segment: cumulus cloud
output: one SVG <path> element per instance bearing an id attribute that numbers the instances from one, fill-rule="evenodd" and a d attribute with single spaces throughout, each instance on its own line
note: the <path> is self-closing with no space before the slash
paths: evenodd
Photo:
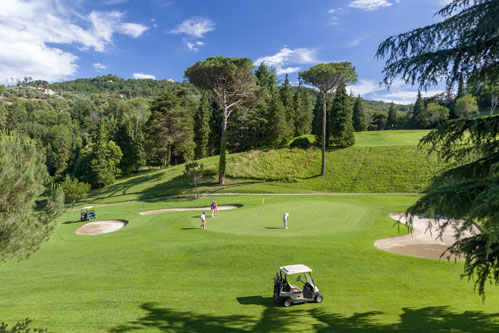
<path id="1" fill-rule="evenodd" d="M 397 104 L 411 104 L 415 103 L 417 96 L 417 90 L 409 86 L 402 80 L 398 79 L 393 82 L 389 90 L 382 84 L 374 80 L 368 79 L 361 79 L 354 85 L 348 86 L 349 91 L 356 96 L 359 95 L 366 99 L 383 101 L 388 102 L 393 102 Z M 422 91 L 423 97 L 429 97 L 443 92 L 443 90 L 434 89 L 434 90 Z"/>
<path id="2" fill-rule="evenodd" d="M 94 63 L 93 65 L 94 69 L 98 72 L 100 72 L 108 67 L 106 67 L 106 66 L 100 63 Z"/>
<path id="3" fill-rule="evenodd" d="M 199 38 L 203 38 L 205 34 L 211 31 L 215 30 L 215 23 L 208 18 L 200 17 L 195 17 L 186 20 L 174 29 L 169 32 L 175 34 L 184 34 L 192 37 Z"/>
<path id="4" fill-rule="evenodd" d="M 370 11 L 376 10 L 382 7 L 387 7 L 392 5 L 392 4 L 385 0 L 356 0 L 352 2 L 347 6 L 354 8 Z"/>
<path id="5" fill-rule="evenodd" d="M 155 80 L 156 79 L 155 75 L 149 74 L 137 73 L 133 73 L 133 78 L 136 79 L 151 79 Z"/>
<path id="6" fill-rule="evenodd" d="M 316 50 L 312 49 L 302 48 L 291 49 L 287 48 L 282 48 L 279 52 L 274 55 L 269 56 L 265 56 L 257 59 L 254 63 L 255 67 L 256 66 L 260 65 L 263 61 L 267 66 L 275 68 L 277 75 L 287 74 L 299 71 L 301 67 L 288 67 L 288 65 L 293 64 L 310 64 L 319 62 L 316 58 L 315 54 Z"/>
<path id="7" fill-rule="evenodd" d="M 113 34 L 120 33 L 137 38 L 148 28 L 139 24 L 122 22 L 123 13 L 116 11 L 93 11 L 86 15 L 78 13 L 72 8 L 59 0 L 41 0 L 30 2 L 18 0 L 2 0 L 2 9 L 0 13 L 0 63 L 0 80 L 9 77 L 20 78 L 26 76 L 51 81 L 56 81 L 74 76 L 77 71 L 77 56 L 70 52 L 61 50 L 56 44 L 75 45 L 82 50 L 93 49 L 98 52 L 103 52 L 113 40 Z"/>

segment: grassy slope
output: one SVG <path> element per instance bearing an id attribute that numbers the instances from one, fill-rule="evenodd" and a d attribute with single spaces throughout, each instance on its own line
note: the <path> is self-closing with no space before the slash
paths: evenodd
<path id="1" fill-rule="evenodd" d="M 229 155 L 227 173 L 228 177 L 226 186 L 216 186 L 216 176 L 206 178 L 200 189 L 202 193 L 301 193 L 324 192 L 419 192 L 425 188 L 438 165 L 435 159 L 427 159 L 425 153 L 417 150 L 416 145 L 419 140 L 427 131 L 384 131 L 355 133 L 358 145 L 346 149 L 330 150 L 327 154 L 327 168 L 326 177 L 318 177 L 321 160 L 320 150 L 314 149 L 305 150 L 297 149 L 292 150 L 286 149 L 265 152 L 259 151 Z M 149 170 L 128 178 L 122 179 L 110 186 L 92 192 L 89 198 L 81 204 L 109 203 L 193 193 L 193 187 L 182 179 L 183 164 L 162 170 Z M 218 163 L 218 157 L 211 157 L 201 161 L 215 175 Z"/>
<path id="2" fill-rule="evenodd" d="M 47 327 L 54 332 L 83 332 L 182 331 L 197 332 L 230 331 L 234 332 L 339 331 L 365 330 L 377 332 L 398 332 L 404 330 L 436 332 L 464 331 L 494 332 L 498 330 L 499 288 L 488 287 L 488 298 L 484 304 L 473 290 L 472 284 L 459 279 L 462 263 L 413 258 L 384 252 L 375 248 L 372 243 L 377 239 L 399 234 L 388 216 L 390 212 L 403 210 L 415 200 L 414 196 L 293 197 L 266 197 L 263 213 L 261 197 L 215 197 L 219 204 L 242 203 L 244 208 L 223 212 L 214 219 L 208 218 L 206 232 L 199 229 L 199 212 L 182 212 L 140 216 L 139 211 L 162 208 L 209 205 L 210 199 L 145 202 L 98 208 L 99 219 L 122 218 L 129 220 L 130 224 L 118 232 L 97 236 L 78 236 L 73 232 L 84 223 L 77 222 L 78 212 L 64 214 L 50 241 L 28 261 L 7 263 L 0 266 L 0 321 L 12 323 L 27 316 L 34 318 L 34 327 Z M 280 265 L 303 263 L 312 266 L 314 278 L 324 295 L 324 303 L 294 306 L 288 309 L 277 306 L 272 301 L 272 277 Z M 290 211 L 290 230 L 280 229 L 282 212 Z"/>

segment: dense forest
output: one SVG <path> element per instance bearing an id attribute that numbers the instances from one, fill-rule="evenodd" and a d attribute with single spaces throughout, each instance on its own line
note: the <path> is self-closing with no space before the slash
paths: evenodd
<path id="1" fill-rule="evenodd" d="M 112 75 L 55 83 L 25 79 L 12 86 L 0 86 L 0 129 L 32 137 L 46 157 L 46 166 L 54 182 L 62 181 L 67 174 L 89 184 L 94 188 L 112 184 L 117 178 L 135 173 L 143 166 L 167 166 L 218 154 L 220 149 L 221 109 L 211 96 L 188 82 L 173 82 L 169 80 L 135 79 L 125 80 Z M 294 147 L 306 148 L 313 144 L 305 134 L 321 137 L 322 98 L 315 89 L 302 85 L 292 87 L 287 77 L 280 83 L 273 69 L 262 64 L 253 71 L 257 90 L 256 97 L 236 107 L 227 124 L 227 148 L 229 152 L 239 152 L 262 147 Z M 358 96 L 348 95 L 344 86 L 328 96 L 327 144 L 331 146 L 346 146 L 354 144 L 351 139 L 339 138 L 339 133 L 351 127 L 354 131 L 412 128 L 432 128 L 450 118 L 467 117 L 481 109 L 489 109 L 493 114 L 497 98 L 497 86 L 486 82 L 460 82 L 457 94 L 447 93 L 423 99 L 420 93 L 414 105 L 398 105 L 375 101 L 367 101 Z"/>

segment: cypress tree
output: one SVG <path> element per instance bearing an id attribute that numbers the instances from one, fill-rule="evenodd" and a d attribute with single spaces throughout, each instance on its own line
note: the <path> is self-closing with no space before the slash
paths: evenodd
<path id="1" fill-rule="evenodd" d="M 357 131 L 366 131 L 367 129 L 367 123 L 363 107 L 362 99 L 361 98 L 359 94 L 355 102 L 353 110 L 353 118 L 352 116 L 354 130 Z"/>
<path id="2" fill-rule="evenodd" d="M 270 115 L 269 120 L 270 126 L 268 134 L 269 142 L 274 145 L 279 146 L 286 142 L 290 137 L 289 132 L 289 128 L 286 121 L 286 114 L 279 91 L 280 90 L 275 89 L 272 94 L 270 105 Z"/>
<path id="3" fill-rule="evenodd" d="M 295 111 L 296 118 L 295 119 L 295 136 L 299 136 L 301 135 L 310 133 L 311 129 L 312 121 L 312 106 L 309 94 L 302 87 L 300 82 L 294 99 Z"/>
<path id="4" fill-rule="evenodd" d="M 394 129 L 397 123 L 397 110 L 393 102 L 392 102 L 389 109 L 388 113 L 388 117 L 386 123 L 386 129 Z"/>
<path id="5" fill-rule="evenodd" d="M 346 147 L 354 145 L 355 141 L 352 117 L 353 112 L 350 103 L 350 99 L 343 84 L 338 89 L 338 90 L 332 104 L 333 104 L 331 112 L 331 145 L 338 147 Z"/>
<path id="6" fill-rule="evenodd" d="M 315 105 L 313 109 L 312 128 L 312 133 L 315 137 L 316 138 L 315 142 L 319 145 L 322 139 L 322 129 L 323 107 L 323 98 L 322 94 L 318 94 Z M 329 102 L 328 105 L 330 104 Z"/>
<path id="7" fill-rule="evenodd" d="M 429 125 L 429 118 L 426 111 L 425 104 L 420 91 L 418 91 L 418 95 L 413 111 L 413 115 L 410 122 L 412 128 L 427 128 Z"/>
<path id="8" fill-rule="evenodd" d="M 283 109 L 284 107 L 286 117 L 287 135 L 290 138 L 294 136 L 295 131 L 296 113 L 295 115 L 296 110 L 294 105 L 293 96 L 291 89 L 291 85 L 288 78 L 288 75 L 286 74 L 284 82 L 280 89 L 280 93 L 282 101 Z"/>
<path id="9" fill-rule="evenodd" d="M 196 110 L 194 116 L 194 141 L 196 145 L 195 152 L 195 158 L 198 159 L 206 157 L 208 152 L 208 148 L 210 133 L 210 127 L 209 123 L 211 112 L 211 103 L 208 94 L 204 93 L 201 99 L 201 102 L 199 106 Z"/>

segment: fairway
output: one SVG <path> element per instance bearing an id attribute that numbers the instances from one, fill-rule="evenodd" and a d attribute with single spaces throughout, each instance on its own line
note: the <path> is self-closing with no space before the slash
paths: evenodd
<path id="1" fill-rule="evenodd" d="M 52 237 L 27 261 L 6 263 L 0 266 L 0 320 L 11 323 L 30 316 L 34 327 L 45 327 L 54 332 L 111 332 L 176 331 L 199 332 L 225 331 L 238 332 L 335 331 L 364 330 L 386 332 L 406 330 L 490 332 L 499 330 L 499 288 L 488 287 L 485 302 L 473 291 L 473 284 L 459 279 L 464 264 L 430 259 L 420 259 L 381 251 L 372 245 L 378 239 L 406 233 L 405 227 L 397 228 L 389 217 L 390 212 L 404 211 L 418 196 L 357 195 L 352 196 L 226 196 L 123 204 L 97 208 L 98 220 L 125 220 L 129 223 L 122 229 L 102 235 L 82 236 L 74 232 L 86 222 L 79 222 L 79 211 L 69 212 L 62 216 Z M 313 268 L 313 277 L 325 298 L 322 304 L 311 303 L 284 308 L 273 302 L 272 295 L 272 278 L 280 266 L 301 263 Z M 220 211 L 220 216 L 207 219 L 207 231 L 200 230 L 200 211 L 184 211 L 145 215 L 138 213 L 149 210 L 208 206 L 215 199 L 219 205 L 242 204 L 242 208 Z M 282 229 L 282 215 L 286 210 L 290 214 L 288 230 Z"/>
<path id="2" fill-rule="evenodd" d="M 405 145 L 417 145 L 422 137 L 423 137 L 430 132 L 427 130 L 389 130 L 385 131 L 376 131 L 356 132 L 355 134 L 356 146 L 382 146 Z"/>

